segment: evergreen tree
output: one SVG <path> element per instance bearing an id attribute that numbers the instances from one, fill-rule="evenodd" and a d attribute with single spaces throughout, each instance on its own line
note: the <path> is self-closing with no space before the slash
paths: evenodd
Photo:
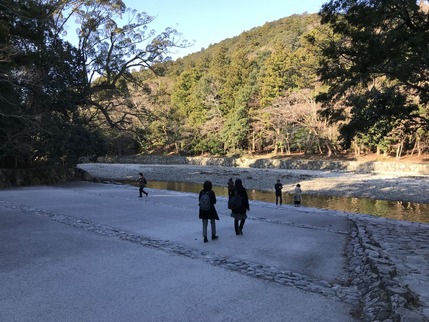
<path id="1" fill-rule="evenodd" d="M 418 106 L 414 98 L 417 97 L 418 103 L 427 108 L 429 101 L 429 84 L 427 80 L 429 76 L 429 58 L 427 45 L 429 41 L 429 12 L 417 4 L 415 0 L 367 1 L 332 0 L 325 4 L 321 11 L 322 23 L 329 25 L 334 33 L 333 37 L 324 44 L 322 66 L 319 71 L 322 81 L 329 86 L 328 91 L 318 97 L 325 105 L 324 115 L 330 118 L 334 122 L 350 118 L 350 122 L 344 127 L 342 132 L 349 146 L 354 135 L 367 132 L 370 127 L 377 137 L 382 137 L 393 130 L 400 120 L 407 122 L 410 127 L 418 124 L 427 128 L 429 123 L 418 111 Z"/>
<path id="2" fill-rule="evenodd" d="M 49 2 L 27 1 L 2 1 L 0 18 L 1 55 L 0 98 L 0 165 L 4 167 L 23 167 L 51 165 L 74 165 L 81 155 L 96 155 L 102 151 L 99 134 L 89 132 L 86 126 L 86 120 L 79 115 L 76 104 L 82 100 L 80 90 L 83 85 L 83 71 L 80 67 L 82 57 L 70 44 L 61 40 L 56 28 L 55 14 L 57 7 Z"/>

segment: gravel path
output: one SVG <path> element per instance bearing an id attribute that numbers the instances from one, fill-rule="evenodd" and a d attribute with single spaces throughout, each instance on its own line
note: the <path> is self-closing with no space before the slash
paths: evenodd
<path id="1" fill-rule="evenodd" d="M 228 178 L 241 178 L 246 188 L 252 189 L 272 191 L 276 180 L 280 179 L 284 187 L 284 192 L 291 192 L 296 184 L 300 183 L 304 194 L 356 197 L 362 197 L 383 200 L 424 203 L 429 203 L 428 193 L 429 189 L 429 176 L 394 173 L 385 174 L 358 173 L 343 171 L 323 171 L 247 168 L 241 168 L 214 166 L 175 165 L 151 165 L 129 164 L 86 163 L 77 166 L 87 172 L 94 177 L 109 180 L 135 180 L 139 172 L 143 172 L 148 179 L 154 181 L 166 181 L 202 183 L 206 180 L 211 180 L 214 185 L 222 186 L 226 185 Z"/>

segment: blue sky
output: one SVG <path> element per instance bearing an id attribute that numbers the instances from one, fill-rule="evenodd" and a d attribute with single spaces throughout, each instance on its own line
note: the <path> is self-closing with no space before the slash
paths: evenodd
<path id="1" fill-rule="evenodd" d="M 149 1 L 141 0 L 123 0 L 127 7 L 146 13 L 151 16 L 155 16 L 155 20 L 147 27 L 155 30 L 158 34 L 168 27 L 172 27 L 182 34 L 184 39 L 194 42 L 194 46 L 184 49 L 175 49 L 171 56 L 175 59 L 200 50 L 225 39 L 236 36 L 255 27 L 261 26 L 265 23 L 295 14 L 310 13 L 317 13 L 321 6 L 329 0 L 198 0 L 153 0 Z M 68 39 L 73 43 L 76 36 L 70 26 Z"/>
<path id="2" fill-rule="evenodd" d="M 272 21 L 295 14 L 307 13 L 317 13 L 321 6 L 329 0 L 199 0 L 154 0 L 150 1 L 134 0 L 124 0 L 125 4 L 129 7 L 156 17 L 154 21 L 148 27 L 159 32 L 168 27 L 174 28 L 183 34 L 183 38 L 196 42 L 191 48 L 176 50 L 177 54 L 171 55 L 175 58 L 206 48 L 210 45 L 238 35 L 243 32 L 262 25 L 266 22 Z"/>

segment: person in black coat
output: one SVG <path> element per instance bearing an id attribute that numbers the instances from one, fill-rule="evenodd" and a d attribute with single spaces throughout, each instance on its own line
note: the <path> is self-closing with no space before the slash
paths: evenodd
<path id="1" fill-rule="evenodd" d="M 236 234 L 237 235 L 243 235 L 243 229 L 245 221 L 247 217 L 246 211 L 250 211 L 249 201 L 248 196 L 246 190 L 243 185 L 241 179 L 236 179 L 234 193 L 236 193 L 240 196 L 242 201 L 241 203 L 241 207 L 237 209 L 233 209 L 231 215 L 234 219 L 234 226 Z"/>
<path id="2" fill-rule="evenodd" d="M 142 172 L 141 173 L 140 171 L 138 180 L 139 186 L 139 197 L 141 198 L 143 192 L 147 197 L 148 195 L 148 194 L 144 189 L 147 183 L 147 181 Z"/>
<path id="3" fill-rule="evenodd" d="M 234 182 L 232 178 L 229 178 L 228 183 L 227 181 L 228 196 L 231 197 L 234 193 Z"/>
<path id="4" fill-rule="evenodd" d="M 279 202 L 281 206 L 282 204 L 282 189 L 283 187 L 279 180 L 277 180 L 276 184 L 274 186 L 275 190 L 276 204 L 277 206 Z"/>
<path id="5" fill-rule="evenodd" d="M 210 220 L 211 226 L 212 239 L 214 240 L 218 238 L 216 234 L 216 225 L 215 220 L 220 220 L 215 207 L 216 201 L 216 197 L 214 192 L 212 189 L 212 181 L 205 181 L 203 185 L 203 189 L 199 192 L 199 200 L 201 200 L 202 195 L 207 194 L 210 198 L 210 209 L 206 210 L 199 209 L 199 218 L 202 219 L 203 227 L 203 234 L 204 242 L 208 242 L 207 236 L 207 232 L 208 220 Z"/>

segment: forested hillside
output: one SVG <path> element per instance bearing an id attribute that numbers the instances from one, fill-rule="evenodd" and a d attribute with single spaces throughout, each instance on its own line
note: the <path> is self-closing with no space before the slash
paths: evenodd
<path id="1" fill-rule="evenodd" d="M 427 125 L 428 54 L 425 46 L 428 42 L 428 23 L 427 7 L 423 1 L 407 8 L 404 19 L 400 19 L 404 8 L 380 4 L 369 12 L 365 5 L 356 6 L 350 16 L 339 15 L 337 7 L 326 5 L 320 15 L 312 14 L 295 15 L 257 27 L 179 60 L 155 66 L 161 76 L 157 77 L 147 71 L 137 73 L 150 89 L 151 99 L 143 104 L 144 112 L 138 123 L 141 152 L 230 155 L 248 153 L 279 153 L 286 154 L 298 152 L 329 155 L 346 151 L 360 153 L 374 153 L 399 157 L 405 154 L 420 154 L 427 151 L 428 138 Z M 399 18 L 396 22 L 391 19 L 395 13 Z M 345 21 L 337 17 L 348 17 Z"/>
<path id="2" fill-rule="evenodd" d="M 337 149 L 339 142 L 337 125 L 329 125 L 318 114 L 321 106 L 314 101 L 316 96 L 323 88 L 316 75 L 320 50 L 314 41 L 325 38 L 329 28 L 320 25 L 320 16 L 313 14 L 304 14 L 284 18 L 253 29 L 231 39 L 227 39 L 204 50 L 173 62 L 163 63 L 154 67 L 162 75 L 158 77 L 146 70 L 137 74 L 151 90 L 151 101 L 143 102 L 145 113 L 137 127 L 143 129 L 141 147 L 144 152 L 168 152 L 188 154 L 219 154 L 223 155 L 249 153 L 287 153 L 304 151 L 308 153 L 331 153 Z"/>
<path id="3" fill-rule="evenodd" d="M 0 167 L 10 168 L 55 165 L 73 165 L 82 157 L 95 158 L 100 155 L 145 153 L 195 155 L 291 154 L 302 153 L 327 156 L 344 152 L 375 153 L 396 156 L 425 153 L 428 149 L 429 65 L 429 13 L 427 0 L 391 1 L 332 0 L 323 5 L 319 14 L 295 15 L 267 23 L 173 62 L 168 55 L 175 48 L 189 45 L 175 29 L 168 28 L 160 32 L 150 30 L 150 24 L 156 17 L 127 8 L 121 0 L 72 0 L 56 1 L 3 0 L 0 9 Z M 73 45 L 65 40 L 65 26 L 69 20 L 78 21 L 78 45 Z M 121 20 L 126 13 L 132 19 L 127 22 Z"/>

